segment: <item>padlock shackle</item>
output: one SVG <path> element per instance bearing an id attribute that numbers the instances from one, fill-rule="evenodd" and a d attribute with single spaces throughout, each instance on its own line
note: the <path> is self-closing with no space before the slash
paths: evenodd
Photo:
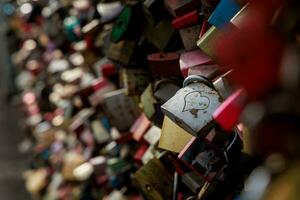
<path id="1" fill-rule="evenodd" d="M 169 83 L 176 85 L 180 87 L 181 86 L 177 83 L 178 81 L 178 80 L 174 78 L 170 78 L 168 79 L 164 78 L 164 79 L 159 80 L 154 83 L 153 90 L 156 91 L 164 84 Z"/>
<path id="2" fill-rule="evenodd" d="M 185 87 L 191 83 L 194 82 L 200 82 L 205 84 L 210 87 L 214 88 L 214 86 L 206 77 L 198 75 L 191 75 L 189 76 L 185 79 L 183 83 L 183 87 Z"/>

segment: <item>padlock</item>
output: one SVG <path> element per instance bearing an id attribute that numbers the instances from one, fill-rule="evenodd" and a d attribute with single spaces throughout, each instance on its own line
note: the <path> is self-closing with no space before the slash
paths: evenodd
<path id="1" fill-rule="evenodd" d="M 241 6 L 234 0 L 221 0 L 212 14 L 208 20 L 209 23 L 216 27 L 220 29 L 223 29 L 237 13 L 238 13 L 241 8 Z"/>
<path id="2" fill-rule="evenodd" d="M 145 15 L 147 21 L 150 22 L 151 25 L 155 25 L 162 19 L 168 17 L 166 13 L 168 13 L 167 12 L 164 6 L 163 1 L 159 0 L 145 0 L 143 3 L 143 8 Z"/>
<path id="3" fill-rule="evenodd" d="M 117 158 L 111 158 L 107 160 L 107 172 L 109 175 L 110 176 L 117 176 L 122 174 L 126 172 L 132 168 L 132 164 L 128 161 L 115 157 Z"/>
<path id="4" fill-rule="evenodd" d="M 175 17 L 181 16 L 187 13 L 192 11 L 196 8 L 201 6 L 201 2 L 196 0 L 164 0 L 164 3 L 167 9 L 170 13 L 171 14 Z"/>
<path id="5" fill-rule="evenodd" d="M 73 16 L 70 16 L 64 19 L 64 29 L 67 36 L 70 41 L 73 42 L 79 41 L 82 37 L 81 31 L 80 22 L 77 17 Z"/>
<path id="6" fill-rule="evenodd" d="M 158 153 L 159 155 L 159 153 L 156 149 L 156 147 L 152 145 L 151 144 L 145 152 L 141 160 L 143 165 L 144 165 L 150 161 L 151 159 L 159 157 Z"/>
<path id="7" fill-rule="evenodd" d="M 213 118 L 218 124 L 220 126 L 225 130 L 227 131 L 231 131 L 238 122 L 240 118 L 242 111 L 246 104 L 246 96 L 245 92 L 241 89 L 240 89 L 236 91 L 223 102 L 219 107 L 213 114 Z"/>
<path id="8" fill-rule="evenodd" d="M 90 36 L 91 37 L 95 36 L 96 32 L 99 31 L 100 27 L 101 28 L 100 20 L 98 19 L 93 19 L 92 21 L 88 23 L 84 26 L 82 28 L 81 32 L 83 33 L 84 37 Z"/>
<path id="9" fill-rule="evenodd" d="M 173 121 L 188 132 L 196 137 L 200 137 L 205 136 L 214 125 L 214 122 L 212 116 L 213 113 L 218 107 L 221 103 L 222 99 L 218 93 L 214 88 L 212 83 L 205 78 L 200 76 L 190 76 L 186 78 L 183 84 L 183 88 L 178 91 L 175 95 L 164 104 L 162 106 L 162 111 Z"/>
<path id="10" fill-rule="evenodd" d="M 156 82 L 155 81 L 154 90 L 154 97 L 161 102 L 163 102 L 163 103 L 169 100 L 180 88 L 177 83 L 179 81 L 176 79 L 162 79 Z"/>
<path id="11" fill-rule="evenodd" d="M 172 26 L 170 21 L 163 19 L 155 26 L 151 27 L 151 26 L 147 29 L 144 30 L 144 34 L 148 41 L 152 44 L 160 51 L 164 51 L 170 42 L 175 32 L 174 28 Z"/>
<path id="12" fill-rule="evenodd" d="M 69 131 L 75 133 L 76 135 L 80 135 L 82 131 L 86 128 L 87 128 L 87 124 L 85 123 L 89 118 L 90 117 L 94 114 L 94 110 L 93 109 L 89 109 L 85 108 L 87 109 L 83 109 L 74 116 L 73 115 L 72 121 L 68 127 Z"/>
<path id="13" fill-rule="evenodd" d="M 213 12 L 220 1 L 221 0 L 201 0 L 201 5 L 202 3 L 201 10 L 203 14 L 207 19 L 211 16 L 212 12 Z"/>
<path id="14" fill-rule="evenodd" d="M 202 51 L 203 52 L 213 59 L 215 59 L 216 56 L 214 50 L 214 46 L 216 42 L 216 39 L 223 33 L 214 26 L 211 26 L 207 32 L 197 41 L 197 45 Z"/>
<path id="15" fill-rule="evenodd" d="M 144 137 L 143 135 L 145 141 L 147 142 L 151 145 L 155 145 L 159 142 L 161 135 L 161 129 L 154 125 L 152 125 L 149 129 L 144 135 Z"/>
<path id="16" fill-rule="evenodd" d="M 228 71 L 219 77 L 213 82 L 214 86 L 223 99 L 225 99 L 229 97 L 233 92 L 235 88 L 234 87 L 230 82 L 231 71 Z"/>
<path id="17" fill-rule="evenodd" d="M 203 186 L 205 183 L 205 179 L 198 174 L 194 171 L 191 171 L 183 174 L 181 180 L 182 178 L 182 183 L 187 187 L 195 194 L 197 194 Z"/>
<path id="18" fill-rule="evenodd" d="M 190 51 L 182 53 L 181 52 L 179 64 L 180 62 L 180 68 L 181 72 L 184 77 L 187 77 L 188 75 L 189 68 L 195 67 L 196 66 L 208 64 L 212 64 L 213 62 L 211 58 L 206 55 L 200 50 L 192 50 L 194 51 Z"/>
<path id="19" fill-rule="evenodd" d="M 195 10 L 183 15 L 176 18 L 172 21 L 172 25 L 174 29 L 178 30 L 189 27 L 193 26 L 197 24 L 199 20 L 199 15 L 197 10 Z"/>
<path id="20" fill-rule="evenodd" d="M 128 41 L 122 40 L 122 41 L 115 43 L 110 43 L 110 44 L 107 51 L 107 57 L 111 59 L 119 62 L 125 65 L 128 65 L 130 62 L 134 53 L 135 47 L 136 47 L 136 43 L 133 41 Z"/>
<path id="21" fill-rule="evenodd" d="M 232 81 L 245 89 L 250 99 L 260 98 L 279 86 L 278 74 L 279 72 L 281 59 L 283 54 L 284 44 L 281 37 L 269 25 L 273 18 L 275 10 L 274 7 L 270 6 L 261 7 L 249 4 L 246 11 L 247 13 L 244 20 L 240 21 L 238 28 L 233 28 L 229 30 L 220 38 L 215 47 L 215 53 L 217 53 L 218 62 L 228 70 L 227 65 L 232 69 Z M 256 16 L 255 20 L 250 17 L 255 15 Z M 264 44 L 263 48 L 259 45 L 263 42 Z M 247 78 L 243 77 L 245 74 L 247 74 Z M 255 52 L 255 57 L 253 57 L 253 52 Z M 252 37 L 243 37 L 247 35 Z M 241 43 L 245 45 L 240 46 Z"/>
<path id="22" fill-rule="evenodd" d="M 159 200 L 172 199 L 173 177 L 172 175 L 158 159 L 154 158 L 153 159 L 139 169 L 134 175 L 134 176 L 138 183 L 143 193 L 146 197 L 147 199 L 152 200 Z M 161 176 L 162 177 L 164 177 L 162 182 Z"/>
<path id="23" fill-rule="evenodd" d="M 121 13 L 124 8 L 124 5 L 120 4 L 122 3 L 117 1 L 115 2 L 101 2 L 97 4 L 97 10 L 99 14 L 101 17 L 101 22 L 103 23 L 107 23 L 114 19 Z"/>
<path id="24" fill-rule="evenodd" d="M 112 126 L 115 126 L 118 130 L 123 131 L 129 128 L 134 122 L 140 114 L 140 110 L 138 106 L 137 102 L 134 97 L 130 97 L 125 95 L 125 91 L 124 89 L 120 89 L 112 92 L 106 93 L 104 96 L 104 107 L 103 107 L 107 115 Z"/>
<path id="25" fill-rule="evenodd" d="M 144 114 L 150 119 L 154 116 L 156 111 L 155 108 L 154 104 L 156 101 L 156 100 L 153 95 L 152 86 L 152 84 L 149 84 L 142 94 L 141 93 L 140 100 L 141 98 L 141 103 L 143 110 Z"/>
<path id="26" fill-rule="evenodd" d="M 231 24 L 237 27 L 241 27 L 240 26 L 243 22 L 247 16 L 249 11 L 249 4 L 247 4 L 241 8 L 237 14 L 236 12 L 236 14 L 230 21 Z"/>
<path id="27" fill-rule="evenodd" d="M 97 119 L 93 121 L 92 120 L 90 124 L 92 132 L 96 141 L 98 142 L 96 143 L 102 144 L 109 141 L 110 137 L 109 133 L 108 132 L 103 125 L 100 120 Z"/>
<path id="28" fill-rule="evenodd" d="M 89 162 L 90 163 L 93 165 L 94 171 L 94 176 L 96 181 L 98 185 L 101 185 L 107 182 L 108 178 L 106 173 L 106 169 L 107 159 L 105 156 L 98 156 L 90 159 Z"/>
<path id="29" fill-rule="evenodd" d="M 212 181 L 215 177 L 219 175 L 222 170 L 226 167 L 226 161 L 223 152 L 211 143 L 210 143 L 204 139 L 198 139 L 194 137 L 193 137 L 182 151 L 178 156 L 178 158 L 182 160 L 185 164 L 198 173 L 207 181 Z"/>
<path id="30" fill-rule="evenodd" d="M 116 87 L 106 79 L 102 78 L 100 78 L 98 79 L 93 81 L 90 86 L 85 87 L 78 91 L 79 96 L 80 96 L 82 101 L 86 106 L 90 105 L 96 107 L 103 102 L 103 95 L 116 89 Z"/>
<path id="31" fill-rule="evenodd" d="M 148 63 L 153 77 L 163 77 L 178 76 L 182 75 L 180 74 L 179 59 L 179 53 L 175 52 L 171 52 L 167 53 L 159 53 L 149 54 L 147 57 Z"/>
<path id="32" fill-rule="evenodd" d="M 124 68 L 120 70 L 120 78 L 121 84 L 126 91 L 126 95 L 138 95 L 142 93 L 147 86 L 150 81 L 150 78 L 147 72 L 139 69 L 126 69 Z"/>
<path id="33" fill-rule="evenodd" d="M 187 132 L 183 129 L 181 128 L 172 121 L 166 116 L 165 115 L 161 133 L 161 138 L 160 136 L 158 147 L 165 150 L 174 152 L 178 153 L 182 151 L 182 150 L 192 138 L 192 136 Z"/>
<path id="34" fill-rule="evenodd" d="M 142 159 L 144 155 L 149 147 L 149 145 L 147 144 L 142 144 L 137 150 L 134 155 L 133 157 L 135 161 L 139 164 L 142 164 Z"/>
<path id="35" fill-rule="evenodd" d="M 179 30 L 179 31 L 183 44 L 185 50 L 188 51 L 192 50 L 197 48 L 197 41 L 199 38 L 199 34 L 201 29 L 201 25 L 196 25 L 194 26 L 189 27 L 182 29 Z"/>
<path id="36" fill-rule="evenodd" d="M 62 168 L 62 174 L 65 180 L 74 181 L 76 180 L 76 178 L 74 174 L 74 169 L 84 163 L 85 161 L 82 155 L 74 152 L 66 152 L 68 153 L 64 156 L 64 160 Z"/>
<path id="37" fill-rule="evenodd" d="M 201 30 L 199 36 L 200 39 L 208 30 L 211 26 L 205 18 L 202 23 Z"/>
<path id="38" fill-rule="evenodd" d="M 124 8 L 118 17 L 112 29 L 111 36 L 111 41 L 113 42 L 117 42 L 121 40 L 138 40 L 141 35 L 141 31 L 144 19 L 144 15 L 142 5 L 138 3 L 130 7 L 129 5 L 124 7 Z"/>
<path id="39" fill-rule="evenodd" d="M 215 64 L 204 64 L 206 65 L 201 65 L 192 67 L 188 69 L 188 76 L 193 75 L 203 76 L 209 79 L 210 80 L 212 80 L 222 73 L 219 65 Z"/>
<path id="40" fill-rule="evenodd" d="M 138 142 L 142 142 L 140 141 L 142 140 L 144 135 L 150 126 L 151 124 L 151 120 L 150 122 L 143 112 L 136 120 L 133 124 L 130 129 L 130 133 L 134 134 L 133 135 L 133 139 Z"/>
<path id="41" fill-rule="evenodd" d="M 47 173 L 49 173 L 46 168 L 41 168 L 39 169 L 27 171 L 24 174 L 26 182 L 26 188 L 31 194 L 36 195 L 42 190 L 46 187 L 47 183 L 47 178 L 49 174 Z"/>

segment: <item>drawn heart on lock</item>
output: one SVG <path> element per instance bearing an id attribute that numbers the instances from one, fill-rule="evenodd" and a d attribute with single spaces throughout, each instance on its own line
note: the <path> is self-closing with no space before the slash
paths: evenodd
<path id="1" fill-rule="evenodd" d="M 210 103 L 210 99 L 206 96 L 203 95 L 201 91 L 192 91 L 185 95 L 184 100 L 184 107 L 182 112 L 184 112 L 189 111 L 196 119 L 198 116 L 198 111 L 200 110 L 204 110 L 208 108 Z"/>

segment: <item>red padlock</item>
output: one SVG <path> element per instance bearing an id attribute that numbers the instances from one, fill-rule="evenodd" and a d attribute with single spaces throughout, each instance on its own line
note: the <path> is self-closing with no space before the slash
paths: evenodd
<path id="1" fill-rule="evenodd" d="M 148 63 L 153 76 L 163 77 L 176 76 L 181 76 L 181 74 L 179 64 L 179 53 L 175 52 L 170 52 L 168 53 L 159 53 L 149 54 L 147 57 Z"/>
<path id="2" fill-rule="evenodd" d="M 246 105 L 246 96 L 245 91 L 241 90 L 243 89 L 239 89 L 235 92 L 224 101 L 213 114 L 213 117 L 216 123 L 217 122 L 226 132 L 231 132 L 238 122 L 241 114 L 245 105 Z"/>
<path id="3" fill-rule="evenodd" d="M 172 21 L 172 24 L 173 28 L 177 30 L 189 27 L 197 24 L 199 20 L 199 15 L 197 10 L 195 10 L 188 13 L 176 18 Z"/>
<path id="4" fill-rule="evenodd" d="M 143 112 L 134 123 L 130 129 L 130 133 L 134 134 L 133 135 L 133 139 L 138 142 L 142 141 L 143 137 L 143 136 L 146 132 L 150 126 L 151 124 L 151 120 L 150 122 Z"/>
<path id="5" fill-rule="evenodd" d="M 218 39 L 216 46 L 217 59 L 222 66 L 233 69 L 232 74 L 232 80 L 244 88 L 251 99 L 259 98 L 265 95 L 279 85 L 279 77 L 280 65 L 284 47 L 284 43 L 277 33 L 270 28 L 270 24 L 276 7 L 272 2 L 270 8 L 263 3 L 256 3 L 253 5 L 249 5 L 249 11 L 243 21 L 240 22 L 238 29 L 227 30 L 229 31 Z"/>
<path id="6" fill-rule="evenodd" d="M 188 72 L 189 68 L 205 64 L 211 64 L 213 63 L 212 59 L 205 54 L 200 51 L 202 50 L 195 50 L 193 51 L 185 52 L 180 55 L 180 69 L 183 76 L 186 77 L 188 76 Z"/>

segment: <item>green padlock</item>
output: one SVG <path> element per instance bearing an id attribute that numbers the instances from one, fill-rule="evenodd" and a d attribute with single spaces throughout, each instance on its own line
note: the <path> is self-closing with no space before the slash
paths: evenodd
<path id="1" fill-rule="evenodd" d="M 137 4 L 133 6 L 126 6 L 121 13 L 115 23 L 112 29 L 111 36 L 111 41 L 116 42 L 117 42 L 123 39 L 130 40 L 136 40 L 141 35 L 140 32 L 144 19 L 144 16 L 142 6 L 139 4 Z"/>

